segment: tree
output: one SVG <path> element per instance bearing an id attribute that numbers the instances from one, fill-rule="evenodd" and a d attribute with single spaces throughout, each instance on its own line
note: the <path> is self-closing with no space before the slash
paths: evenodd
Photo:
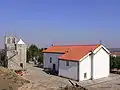
<path id="1" fill-rule="evenodd" d="M 113 69 L 115 68 L 120 69 L 120 57 L 119 56 L 115 57 L 112 57 L 111 55 L 110 60 L 110 68 Z"/>
<path id="2" fill-rule="evenodd" d="M 29 48 L 27 48 L 27 62 L 28 64 L 30 60 L 31 62 L 32 57 L 31 52 L 30 53 Z"/>
<path id="3" fill-rule="evenodd" d="M 42 51 L 43 49 L 42 48 L 40 49 L 35 45 L 32 44 L 27 50 L 27 61 L 28 63 L 31 59 L 32 61 L 36 60 L 41 63 L 43 62 L 43 55 Z"/>
<path id="4" fill-rule="evenodd" d="M 43 48 L 42 48 L 40 49 L 39 50 L 39 54 L 40 52 L 38 60 L 39 63 L 43 63 L 43 52 L 42 54 Z"/>
<path id="5" fill-rule="evenodd" d="M 31 52 L 32 60 L 35 56 L 35 59 L 38 55 L 39 57 L 39 50 L 37 46 L 32 44 L 29 48 L 30 54 Z"/>
<path id="6" fill-rule="evenodd" d="M 7 65 L 7 64 L 5 60 L 7 59 L 5 58 L 6 56 L 5 50 L 3 48 L 0 52 L 0 65 L 4 66 L 5 68 Z"/>

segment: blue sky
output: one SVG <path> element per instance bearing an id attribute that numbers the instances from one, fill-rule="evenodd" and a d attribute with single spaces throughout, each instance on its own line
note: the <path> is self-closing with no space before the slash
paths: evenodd
<path id="1" fill-rule="evenodd" d="M 40 47 L 44 47 L 48 46 L 52 44 L 91 44 L 98 43 L 101 39 L 105 45 L 109 47 L 120 47 L 120 0 L 1 0 L 0 3 L 0 47 L 3 47 L 3 40 L 5 33 L 8 35 L 17 35 L 18 37 L 22 37 L 27 44 L 39 44 Z"/>

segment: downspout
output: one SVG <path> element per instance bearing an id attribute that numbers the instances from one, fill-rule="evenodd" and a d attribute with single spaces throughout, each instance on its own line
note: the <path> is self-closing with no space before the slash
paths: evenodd
<path id="1" fill-rule="evenodd" d="M 89 56 L 90 54 L 91 64 L 91 75 L 90 80 L 93 80 L 93 71 L 94 73 L 93 69 L 94 65 L 93 67 L 93 58 L 94 54 L 92 50 L 91 49 Z"/>

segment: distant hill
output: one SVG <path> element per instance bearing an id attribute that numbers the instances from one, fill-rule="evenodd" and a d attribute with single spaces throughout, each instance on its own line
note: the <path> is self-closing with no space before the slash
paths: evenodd
<path id="1" fill-rule="evenodd" d="M 120 52 L 120 48 L 109 48 L 110 52 Z"/>

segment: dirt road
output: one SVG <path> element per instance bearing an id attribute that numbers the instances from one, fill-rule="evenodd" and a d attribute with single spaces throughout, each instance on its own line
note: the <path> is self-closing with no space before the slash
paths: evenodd
<path id="1" fill-rule="evenodd" d="M 42 71 L 43 69 L 35 67 L 32 67 L 34 66 L 28 64 L 27 66 L 27 70 L 28 69 L 26 74 L 22 76 L 24 77 L 23 78 L 30 80 L 30 83 L 26 85 L 22 86 L 24 87 L 19 88 L 19 90 L 55 90 L 59 87 L 63 87 L 67 85 L 71 85 L 70 84 L 68 81 L 68 79 L 57 76 L 50 75 L 45 73 L 46 72 Z M 116 75 L 112 74 L 112 75 L 109 76 L 111 77 L 104 78 L 97 80 L 89 81 L 91 80 L 87 81 L 79 82 L 79 85 L 84 86 L 90 90 L 120 90 L 120 75 Z M 75 82 L 77 81 L 72 81 Z"/>
<path id="2" fill-rule="evenodd" d="M 33 67 L 33 66 L 28 64 L 27 67 L 27 72 L 24 76 L 23 74 L 23 78 L 24 78 L 30 81 L 30 83 L 21 87 L 19 90 L 47 90 L 45 89 L 50 90 L 50 89 L 53 90 L 59 87 L 64 86 L 70 83 L 68 81 L 67 79 L 56 76 L 51 75 L 47 74 L 43 71 L 42 72 L 43 69 L 35 67 Z"/>

